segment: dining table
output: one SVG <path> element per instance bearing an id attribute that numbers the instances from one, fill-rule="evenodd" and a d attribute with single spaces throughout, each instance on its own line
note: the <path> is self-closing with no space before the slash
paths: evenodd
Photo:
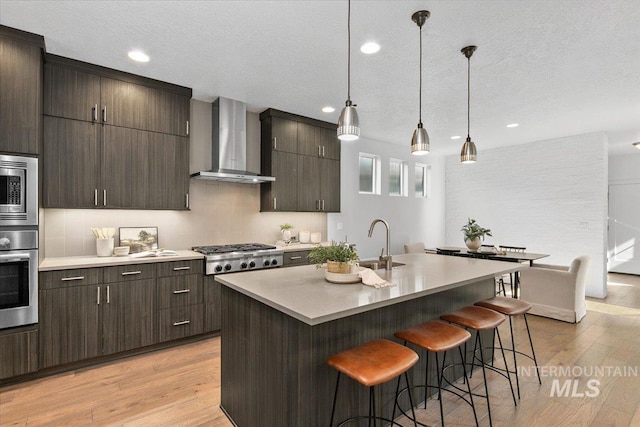
<path id="1" fill-rule="evenodd" d="M 548 254 L 544 254 L 520 251 L 499 251 L 483 250 L 473 251 L 465 247 L 452 247 L 444 246 L 433 249 L 426 249 L 425 252 L 443 255 L 466 257 L 521 263 L 528 262 L 530 266 L 534 266 L 534 261 L 551 256 Z M 519 272 L 515 271 L 513 279 L 513 297 L 518 299 L 519 293 Z"/>

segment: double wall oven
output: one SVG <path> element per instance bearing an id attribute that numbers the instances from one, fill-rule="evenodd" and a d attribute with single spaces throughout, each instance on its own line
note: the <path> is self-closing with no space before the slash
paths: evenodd
<path id="1" fill-rule="evenodd" d="M 38 163 L 37 158 L 7 155 L 0 155 L 0 329 L 33 324 L 38 322 Z"/>

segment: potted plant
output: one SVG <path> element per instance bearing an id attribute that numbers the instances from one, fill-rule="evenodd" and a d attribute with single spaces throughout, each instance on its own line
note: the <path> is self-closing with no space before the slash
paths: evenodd
<path id="1" fill-rule="evenodd" d="M 480 247 L 484 239 L 485 235 L 492 236 L 490 229 L 479 226 L 475 219 L 468 218 L 468 222 L 460 229 L 463 233 L 466 245 L 469 249 L 473 251 L 477 251 Z"/>
<path id="2" fill-rule="evenodd" d="M 285 243 L 289 243 L 291 239 L 291 231 L 290 231 L 293 227 L 290 223 L 285 223 L 279 226 L 282 234 L 283 240 Z"/>
<path id="3" fill-rule="evenodd" d="M 327 265 L 327 271 L 334 273 L 350 273 L 351 266 L 352 262 L 359 259 L 355 247 L 346 242 L 338 242 L 332 241 L 329 246 L 318 246 L 312 249 L 309 254 L 308 257 L 311 262 L 315 263 L 317 268 L 320 268 L 325 262 Z"/>

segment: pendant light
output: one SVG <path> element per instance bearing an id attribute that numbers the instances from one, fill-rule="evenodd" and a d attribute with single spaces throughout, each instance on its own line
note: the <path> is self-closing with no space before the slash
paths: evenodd
<path id="1" fill-rule="evenodd" d="M 337 138 L 343 141 L 353 141 L 358 139 L 360 134 L 360 130 L 358 116 L 355 107 L 350 98 L 350 0 L 348 2 L 348 96 L 344 107 L 339 117 L 337 131 Z"/>
<path id="2" fill-rule="evenodd" d="M 467 46 L 461 49 L 461 51 L 464 54 L 468 61 L 468 100 L 467 104 L 468 110 L 468 118 L 467 122 L 468 126 L 468 132 L 466 140 L 462 147 L 461 152 L 461 163 L 475 163 L 477 158 L 477 154 L 476 147 L 474 143 L 470 137 L 470 105 L 470 59 L 474 52 L 478 48 L 475 46 Z"/>
<path id="3" fill-rule="evenodd" d="M 419 88 L 419 121 L 417 127 L 414 131 L 411 141 L 411 153 L 414 155 L 424 155 L 428 153 L 430 148 L 429 141 L 429 137 L 427 131 L 423 128 L 423 124 L 421 118 L 422 94 L 422 28 L 427 19 L 430 17 L 430 12 L 426 10 L 422 10 L 414 13 L 411 18 L 420 28 L 420 64 L 419 71 L 420 69 Z"/>

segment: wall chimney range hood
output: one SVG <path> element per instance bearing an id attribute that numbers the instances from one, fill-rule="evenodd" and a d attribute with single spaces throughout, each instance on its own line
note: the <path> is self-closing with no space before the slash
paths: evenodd
<path id="1" fill-rule="evenodd" d="M 207 171 L 202 171 L 191 174 L 192 178 L 199 179 L 250 184 L 256 184 L 275 181 L 275 177 L 265 176 L 246 170 L 246 153 L 247 149 L 246 136 L 246 104 L 242 102 L 220 97 L 212 103 L 212 140 L 211 169 Z"/>

